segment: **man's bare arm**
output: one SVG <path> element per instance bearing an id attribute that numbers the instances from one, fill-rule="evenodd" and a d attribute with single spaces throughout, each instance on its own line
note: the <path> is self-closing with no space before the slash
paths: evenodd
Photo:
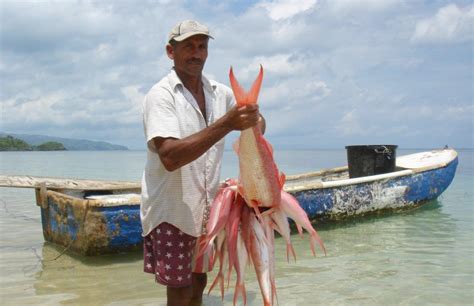
<path id="1" fill-rule="evenodd" d="M 163 138 L 159 137 L 152 139 L 163 164 L 168 171 L 173 171 L 197 159 L 216 143 L 230 132 L 234 130 L 244 130 L 256 125 L 259 121 L 260 117 L 257 105 L 241 107 L 235 107 L 214 123 L 199 132 L 182 139 L 168 138 Z"/>

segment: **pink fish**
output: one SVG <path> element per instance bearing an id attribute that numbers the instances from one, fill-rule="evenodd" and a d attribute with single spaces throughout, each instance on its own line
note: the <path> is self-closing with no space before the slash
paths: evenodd
<path id="1" fill-rule="evenodd" d="M 236 193 L 232 187 L 224 187 L 219 190 L 217 195 L 211 205 L 211 209 L 208 222 L 206 226 L 207 233 L 206 238 L 201 241 L 199 248 L 198 256 L 201 256 L 206 250 L 213 242 L 215 238 L 225 227 L 227 223 L 230 211 L 231 211 L 231 206 L 235 199 Z"/>
<path id="2" fill-rule="evenodd" d="M 280 176 L 276 165 L 273 158 L 273 151 L 270 145 L 263 136 L 259 127 L 255 127 L 244 130 L 241 134 L 234 147 L 239 157 L 240 178 L 239 185 L 239 190 L 243 196 L 247 204 L 253 207 L 269 207 L 278 206 L 280 202 L 280 191 L 283 186 L 284 176 Z M 234 76 L 232 68 L 230 70 L 230 83 L 236 99 L 238 106 L 257 104 L 257 100 L 263 77 L 263 69 L 261 65 L 259 75 L 252 85 L 251 90 L 247 93 L 243 90 Z"/>
<path id="3" fill-rule="evenodd" d="M 219 259 L 219 270 L 214 280 L 209 289 L 208 294 L 209 294 L 216 285 L 219 284 L 221 294 L 222 302 L 224 298 L 224 277 L 226 265 L 227 251 L 227 247 L 226 249 L 227 244 L 225 243 L 226 237 L 225 231 L 221 231 L 217 237 L 216 257 Z"/>
<path id="4" fill-rule="evenodd" d="M 274 246 L 275 242 L 274 229 L 274 223 L 270 215 L 262 216 L 263 222 L 262 221 L 263 228 L 267 242 L 268 247 L 269 269 L 269 277 L 271 286 L 272 306 L 273 304 L 273 299 L 277 296 L 276 292 L 275 271 L 275 263 Z"/>
<path id="5" fill-rule="evenodd" d="M 280 206 L 284 213 L 294 220 L 296 224 L 304 228 L 310 235 L 310 244 L 313 255 L 315 255 L 315 242 L 318 242 L 325 255 L 326 255 L 326 251 L 323 243 L 321 239 L 316 231 L 313 227 L 305 211 L 301 207 L 296 199 L 290 194 L 284 191 L 281 191 L 281 201 Z"/>
<path id="6" fill-rule="evenodd" d="M 246 305 L 247 298 L 246 297 L 246 292 L 244 280 L 245 270 L 247 266 L 248 260 L 248 255 L 244 240 L 240 231 L 237 237 L 237 259 L 234 264 L 234 268 L 236 272 L 237 277 L 236 282 L 233 302 L 235 306 L 239 295 L 241 295 L 243 299 L 244 305 Z"/>
<path id="7" fill-rule="evenodd" d="M 227 246 L 229 261 L 229 266 L 227 279 L 230 280 L 230 274 L 233 268 L 239 265 L 238 261 L 241 259 L 237 256 L 238 250 L 238 240 L 240 235 L 239 232 L 239 226 L 241 222 L 241 214 L 245 204 L 243 198 L 239 195 L 237 195 L 232 205 L 227 224 L 225 229 L 227 237 L 226 242 L 227 242 Z"/>
<path id="8" fill-rule="evenodd" d="M 272 290 L 271 269 L 270 265 L 274 264 L 271 260 L 270 255 L 269 242 L 266 237 L 264 229 L 261 222 L 258 221 L 254 213 L 248 208 L 242 212 L 242 229 L 243 237 L 245 241 L 248 253 L 254 267 L 262 296 L 264 305 L 267 306 L 272 305 Z"/>
<path id="9" fill-rule="evenodd" d="M 285 239 L 287 246 L 287 260 L 289 263 L 289 258 L 290 252 L 296 262 L 296 256 L 295 251 L 291 242 L 291 231 L 287 215 L 283 211 L 280 207 L 278 207 L 267 211 L 273 222 L 273 228 Z M 266 212 L 262 213 L 265 214 Z"/>

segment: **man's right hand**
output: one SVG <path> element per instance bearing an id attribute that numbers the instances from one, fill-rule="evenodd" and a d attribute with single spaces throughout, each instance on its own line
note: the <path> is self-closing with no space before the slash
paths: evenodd
<path id="1" fill-rule="evenodd" d="M 235 106 L 225 114 L 226 118 L 225 118 L 227 125 L 233 130 L 240 130 L 240 131 L 256 126 L 260 117 L 258 104 L 253 104 L 255 105 Z"/>

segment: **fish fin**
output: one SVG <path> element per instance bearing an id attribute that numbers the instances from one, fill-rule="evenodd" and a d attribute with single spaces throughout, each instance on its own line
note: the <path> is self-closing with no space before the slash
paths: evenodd
<path id="1" fill-rule="evenodd" d="M 238 138 L 233 144 L 232 146 L 234 151 L 235 151 L 238 156 L 240 151 L 240 146 L 239 142 L 240 138 Z"/>
<path id="2" fill-rule="evenodd" d="M 247 105 L 247 99 L 248 101 L 247 95 L 244 90 L 240 85 L 236 78 L 235 77 L 233 72 L 233 68 L 231 67 L 230 69 L 229 76 L 231 87 L 233 92 L 236 99 L 237 104 L 240 106 Z"/>
<path id="3" fill-rule="evenodd" d="M 252 202 L 251 206 L 254 210 L 255 214 L 257 218 L 257 219 L 262 226 L 264 225 L 262 213 L 260 211 L 258 207 L 258 202 L 257 202 L 254 200 L 252 200 Z"/>
<path id="4" fill-rule="evenodd" d="M 245 203 L 247 203 L 244 196 L 244 189 L 242 184 L 240 182 L 237 186 L 237 191 L 239 195 L 243 198 Z"/>
<path id="5" fill-rule="evenodd" d="M 247 96 L 247 103 L 250 104 L 257 104 L 257 101 L 263 77 L 263 68 L 261 64 L 259 73 L 250 90 L 250 91 Z"/>
<path id="6" fill-rule="evenodd" d="M 246 293 L 245 284 L 240 284 L 242 285 L 236 284 L 234 291 L 233 305 L 235 306 L 237 302 L 239 294 L 240 295 L 241 295 L 243 300 L 243 304 L 246 305 L 247 300 Z"/>
<path id="7" fill-rule="evenodd" d="M 268 150 L 271 154 L 272 157 L 273 155 L 273 148 L 269 141 L 267 141 L 263 135 L 260 135 L 260 138 L 264 144 L 264 145 Z"/>
<path id="8" fill-rule="evenodd" d="M 222 302 L 224 299 L 224 278 L 222 274 L 223 273 L 218 273 L 212 284 L 209 289 L 208 294 L 209 295 L 213 288 L 219 283 L 220 288 L 221 292 L 221 296 Z"/>
<path id="9" fill-rule="evenodd" d="M 276 286 L 275 279 L 272 279 L 271 282 L 271 286 L 272 296 L 271 305 L 275 304 L 273 302 L 275 298 L 277 302 L 277 306 L 279 304 L 278 301 L 277 293 L 276 290 L 277 292 Z"/>
<path id="10" fill-rule="evenodd" d="M 289 264 L 289 255 L 290 251 L 293 257 L 295 262 L 296 262 L 296 254 L 294 249 L 291 243 L 288 243 L 287 246 L 287 261 Z"/>
<path id="11" fill-rule="evenodd" d="M 319 235 L 316 231 L 315 231 L 311 233 L 311 241 L 310 239 L 312 246 L 313 244 L 312 249 L 315 249 L 314 248 L 314 241 L 318 242 L 318 243 L 320 247 L 323 251 L 325 256 L 327 256 L 327 253 L 324 245 L 322 240 Z M 315 256 L 315 251 L 313 250 L 313 256 L 314 254 Z"/>
<path id="12" fill-rule="evenodd" d="M 283 190 L 284 185 L 286 181 L 286 175 L 282 172 L 280 172 L 279 181 L 281 190 L 282 188 Z"/>
<path id="13" fill-rule="evenodd" d="M 276 211 L 274 210 L 278 209 L 274 206 L 272 206 L 262 212 L 260 212 L 261 217 L 271 215 Z M 280 233 L 279 230 L 279 229 L 275 223 L 275 222 L 272 221 L 272 227 Z"/>
<path id="14" fill-rule="evenodd" d="M 232 67 L 230 68 L 229 77 L 231 86 L 238 105 L 240 106 L 252 104 L 257 104 L 257 101 L 263 78 L 263 68 L 261 64 L 259 73 L 252 86 L 249 92 L 247 94 L 241 86 L 235 77 L 233 71 Z"/>

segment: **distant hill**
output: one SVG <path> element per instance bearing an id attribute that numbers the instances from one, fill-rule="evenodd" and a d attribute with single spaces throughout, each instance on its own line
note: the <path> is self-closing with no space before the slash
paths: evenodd
<path id="1" fill-rule="evenodd" d="M 26 142 L 31 145 L 36 146 L 49 142 L 57 142 L 63 144 L 66 150 L 83 150 L 87 151 L 116 150 L 129 150 L 126 146 L 117 145 L 105 142 L 99 141 L 95 141 L 80 139 L 73 139 L 40 135 L 17 134 L 13 133 L 8 133 L 0 132 L 0 137 L 5 137 L 9 135 L 22 140 Z"/>
<path id="2" fill-rule="evenodd" d="M 58 142 L 46 142 L 39 145 L 31 145 L 24 141 L 9 135 L 5 137 L 0 137 L 0 151 L 57 151 L 66 150 L 62 144 Z"/>

